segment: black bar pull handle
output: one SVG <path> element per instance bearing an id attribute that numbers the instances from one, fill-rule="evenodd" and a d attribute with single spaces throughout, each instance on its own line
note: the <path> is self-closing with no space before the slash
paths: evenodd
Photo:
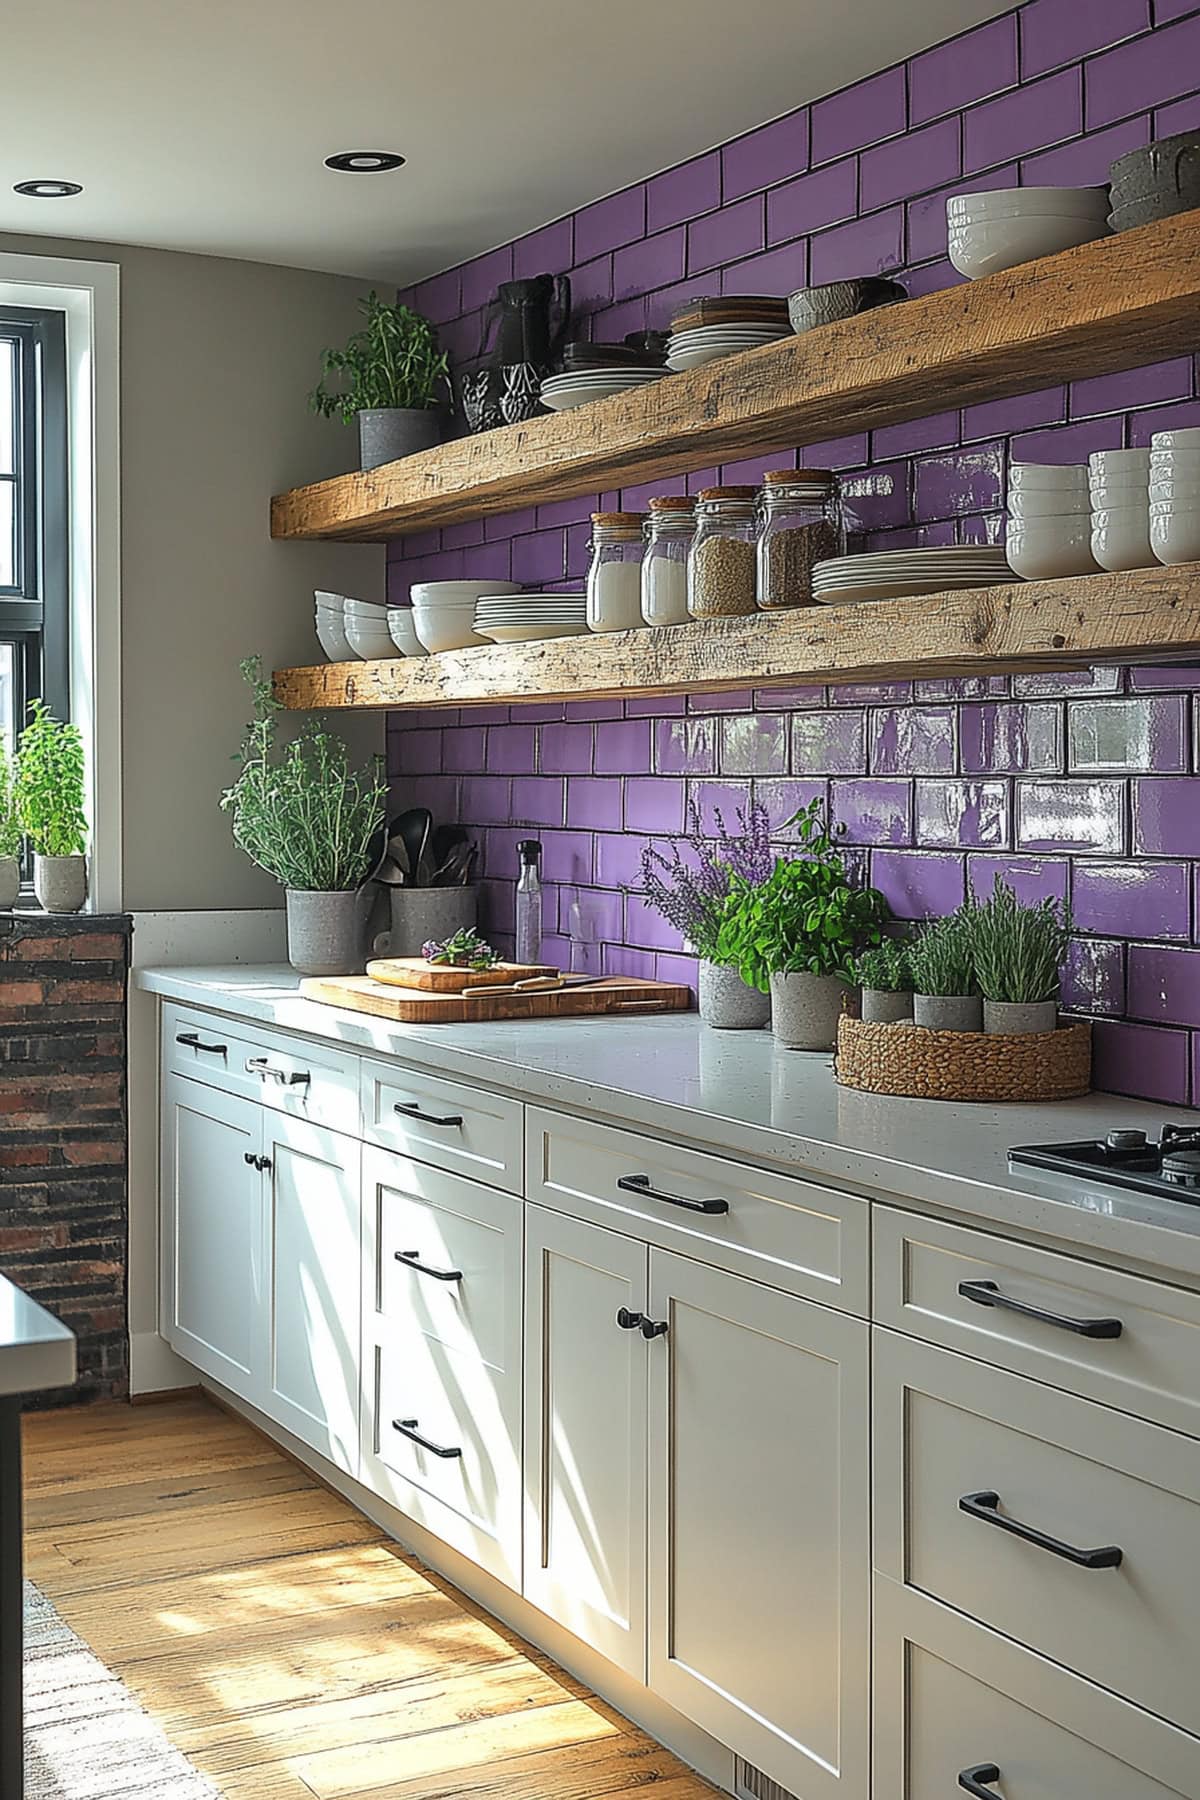
<path id="1" fill-rule="evenodd" d="M 1123 1550 L 1114 1544 L 1093 1549 L 1080 1549 L 999 1512 L 1000 1496 L 994 1491 L 981 1491 L 960 1497 L 959 1508 L 970 1516 L 996 1527 L 1078 1566 L 1089 1569 L 1117 1568 L 1122 1564 Z"/>
<path id="2" fill-rule="evenodd" d="M 439 1269 L 420 1261 L 418 1251 L 402 1252 L 396 1251 L 394 1255 L 396 1260 L 422 1274 L 442 1282 L 452 1283 L 462 1281 L 464 1277 L 462 1270 L 450 1269 Z"/>
<path id="3" fill-rule="evenodd" d="M 204 1053 L 224 1056 L 228 1054 L 228 1046 L 222 1043 L 206 1043 L 195 1032 L 183 1032 L 176 1035 L 177 1043 Z"/>
<path id="4" fill-rule="evenodd" d="M 622 1330 L 634 1330 L 643 1324 L 644 1315 L 639 1312 L 633 1311 L 623 1306 L 616 1312 L 616 1322 Z"/>
<path id="5" fill-rule="evenodd" d="M 1076 1318 L 1047 1311 L 1002 1293 L 995 1282 L 988 1280 L 971 1280 L 958 1283 L 958 1295 L 976 1304 L 1003 1309 L 1056 1327 L 1090 1339 L 1116 1339 L 1122 1335 L 1123 1325 L 1117 1318 Z"/>
<path id="6" fill-rule="evenodd" d="M 640 1327 L 643 1336 L 648 1342 L 667 1333 L 669 1326 L 668 1321 L 655 1321 L 645 1318 L 641 1320 Z"/>
<path id="7" fill-rule="evenodd" d="M 728 1200 L 721 1198 L 694 1200 L 664 1192 L 653 1187 L 648 1176 L 640 1174 L 619 1177 L 616 1184 L 619 1189 L 632 1192 L 694 1212 L 709 1215 L 726 1215 L 730 1209 Z"/>
<path id="8" fill-rule="evenodd" d="M 397 1114 L 415 1119 L 422 1122 L 441 1127 L 461 1127 L 464 1122 L 463 1115 L 452 1115 L 438 1116 L 423 1111 L 417 1102 L 395 1103 L 393 1109 Z"/>
<path id="9" fill-rule="evenodd" d="M 958 1785 L 977 1800 L 998 1800 L 992 1788 L 1001 1778 L 1000 1768 L 995 1763 L 982 1763 L 960 1771 L 958 1777 Z"/>
<path id="10" fill-rule="evenodd" d="M 308 1085 L 311 1081 L 311 1075 L 309 1071 L 288 1072 L 271 1064 L 265 1056 L 249 1058 L 245 1064 L 246 1072 L 257 1074 L 263 1079 L 271 1078 L 282 1085 Z"/>
<path id="11" fill-rule="evenodd" d="M 392 1420 L 393 1428 L 422 1448 L 443 1459 L 462 1458 L 463 1452 L 460 1447 L 450 1447 L 440 1445 L 419 1433 L 416 1429 L 419 1422 L 416 1418 Z"/>

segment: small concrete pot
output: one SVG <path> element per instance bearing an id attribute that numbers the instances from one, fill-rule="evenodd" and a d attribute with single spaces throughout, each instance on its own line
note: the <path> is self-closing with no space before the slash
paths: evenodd
<path id="1" fill-rule="evenodd" d="M 34 854 L 34 891 L 39 902 L 47 913 L 73 914 L 80 911 L 86 901 L 88 889 L 86 856 L 82 855 L 54 856 Z"/>
<path id="2" fill-rule="evenodd" d="M 441 407 L 415 408 L 364 409 L 357 413 L 360 451 L 360 469 L 366 470 L 397 460 L 418 451 L 434 447 L 442 441 L 446 413 Z"/>
<path id="3" fill-rule="evenodd" d="M 916 993 L 913 1002 L 914 1024 L 933 1030 L 965 1032 L 980 1032 L 982 1028 L 982 1000 L 977 996 L 929 996 Z"/>
<path id="4" fill-rule="evenodd" d="M 20 891 L 20 868 L 19 859 L 13 855 L 2 855 L 0 859 L 0 911 L 8 911 L 16 906 Z"/>
<path id="5" fill-rule="evenodd" d="M 388 892 L 390 907 L 390 928 L 374 937 L 373 952 L 380 956 L 403 957 L 420 955 L 425 942 L 429 940 L 443 941 L 459 930 L 476 927 L 478 911 L 478 889 L 474 885 L 444 887 L 389 887 Z"/>
<path id="6" fill-rule="evenodd" d="M 368 899 L 361 890 L 339 891 L 310 891 L 287 889 L 286 894 L 287 939 L 289 963 L 299 974 L 314 976 L 361 973 L 365 965 L 365 924 Z"/>
<path id="7" fill-rule="evenodd" d="M 864 1022 L 883 1023 L 911 1022 L 913 1017 L 913 996 L 911 992 L 898 992 L 863 988 L 861 994 L 861 1017 Z"/>
<path id="8" fill-rule="evenodd" d="M 761 1029 L 769 1023 L 771 1012 L 770 997 L 747 984 L 737 969 L 701 959 L 698 974 L 699 1013 L 702 1021 L 712 1028 L 722 1030 Z"/>
<path id="9" fill-rule="evenodd" d="M 771 974 L 770 981 L 772 1027 L 777 1044 L 782 1048 L 794 1050 L 831 1050 L 835 1043 L 838 1022 L 849 987 L 841 978 L 833 975 L 819 976 L 801 972 Z"/>
<path id="10" fill-rule="evenodd" d="M 1057 1025 L 1058 1001 L 1054 999 L 1036 1003 L 1005 1003 L 985 999 L 983 1003 L 983 1028 L 985 1033 L 999 1035 L 1020 1035 L 1053 1033 Z"/>

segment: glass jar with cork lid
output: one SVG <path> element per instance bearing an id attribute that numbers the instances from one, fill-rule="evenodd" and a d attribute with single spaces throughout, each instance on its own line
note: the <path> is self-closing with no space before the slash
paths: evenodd
<path id="1" fill-rule="evenodd" d="M 757 604 L 766 610 L 814 604 L 812 574 L 816 563 L 845 553 L 845 529 L 835 473 L 825 469 L 793 469 L 765 473 L 761 495 L 761 517 L 757 545 Z"/>
<path id="2" fill-rule="evenodd" d="M 653 497 L 649 500 L 641 574 L 641 612 L 645 623 L 653 628 L 688 622 L 689 617 L 687 591 L 687 560 L 694 533 L 694 504 L 691 497 L 685 494 Z"/>
<path id="3" fill-rule="evenodd" d="M 643 550 L 643 514 L 635 512 L 592 513 L 591 559 L 586 582 L 586 616 L 588 628 L 595 633 L 640 628 L 644 623 L 641 610 L 641 566 Z"/>
<path id="4" fill-rule="evenodd" d="M 750 614 L 756 612 L 756 489 L 748 485 L 705 488 L 697 495 L 695 532 L 688 562 L 688 610 L 693 619 Z"/>

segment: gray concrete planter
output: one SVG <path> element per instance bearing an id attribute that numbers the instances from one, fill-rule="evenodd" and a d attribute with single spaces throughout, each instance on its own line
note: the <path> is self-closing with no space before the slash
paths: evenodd
<path id="1" fill-rule="evenodd" d="M 474 885 L 445 887 L 391 887 L 387 890 L 390 904 L 390 928 L 375 937 L 373 947 L 375 955 L 399 957 L 420 955 L 426 940 L 443 941 L 459 930 L 473 927 L 477 924 L 478 890 Z"/>
<path id="2" fill-rule="evenodd" d="M 11 910 L 16 906 L 20 891 L 20 865 L 17 856 L 4 855 L 0 857 L 0 911 Z"/>
<path id="3" fill-rule="evenodd" d="M 88 889 L 86 856 L 82 855 L 60 856 L 34 855 L 34 891 L 39 902 L 47 913 L 70 914 L 80 912 L 86 900 Z"/>
<path id="4" fill-rule="evenodd" d="M 361 973 L 365 964 L 365 928 L 368 899 L 362 890 L 317 892 L 288 889 L 286 895 L 288 961 L 300 974 L 314 976 Z"/>
<path id="5" fill-rule="evenodd" d="M 986 1033 L 1000 1035 L 1027 1035 L 1053 1032 L 1057 1025 L 1058 1001 L 1054 999 L 1036 1003 L 1005 1003 L 985 999 L 983 1003 L 983 1028 Z"/>
<path id="6" fill-rule="evenodd" d="M 702 1021 L 714 1029 L 728 1030 L 761 1029 L 769 1023 L 771 1011 L 770 997 L 744 982 L 737 969 L 700 960 L 698 978 L 699 1013 Z"/>
<path id="7" fill-rule="evenodd" d="M 932 1030 L 966 1032 L 980 1032 L 982 1028 L 982 1000 L 977 996 L 928 996 L 914 994 L 914 1023 Z"/>
<path id="8" fill-rule="evenodd" d="M 863 988 L 861 992 L 861 1017 L 864 1022 L 879 1023 L 911 1022 L 913 1017 L 913 996 L 911 992 L 897 992 Z"/>
<path id="9" fill-rule="evenodd" d="M 393 408 L 360 410 L 357 415 L 360 452 L 360 469 L 366 470 L 400 459 L 415 452 L 434 447 L 442 441 L 446 411 L 440 407 L 424 408 Z"/>
<path id="10" fill-rule="evenodd" d="M 850 990 L 845 982 L 833 975 L 819 976 L 806 973 L 777 973 L 770 976 L 772 1027 L 777 1044 L 782 1048 L 797 1050 L 832 1050 L 844 1000 Z"/>

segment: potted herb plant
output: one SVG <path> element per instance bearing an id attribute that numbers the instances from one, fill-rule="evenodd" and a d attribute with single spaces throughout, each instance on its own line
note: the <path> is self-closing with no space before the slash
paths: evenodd
<path id="1" fill-rule="evenodd" d="M 437 444 L 444 434 L 449 386 L 449 366 L 446 354 L 440 349 L 435 328 L 424 316 L 399 303 L 387 303 L 373 290 L 359 305 L 367 323 L 352 335 L 343 349 L 326 349 L 323 354 L 323 376 L 340 376 L 342 385 L 331 391 L 322 380 L 309 398 L 313 410 L 327 418 L 339 413 L 345 423 L 358 422 L 361 469 L 367 470 Z"/>
<path id="2" fill-rule="evenodd" d="M 982 1025 L 982 1005 L 976 976 L 972 921 L 973 908 L 965 905 L 953 914 L 931 921 L 919 933 L 910 951 L 914 988 L 914 1019 L 916 1024 L 934 1030 L 978 1032 Z"/>
<path id="3" fill-rule="evenodd" d="M 878 945 L 865 949 L 856 960 L 854 975 L 861 988 L 861 1016 L 865 1022 L 890 1023 L 912 1021 L 913 1010 L 912 975 L 908 945 L 894 938 L 886 937 Z"/>
<path id="4" fill-rule="evenodd" d="M 698 956 L 698 1000 L 701 1020 L 715 1029 L 762 1029 L 770 1019 L 769 996 L 744 980 L 735 960 L 720 951 L 719 942 L 726 915 L 734 901 L 734 880 L 751 892 L 768 878 L 774 862 L 768 814 L 760 805 L 737 811 L 740 830 L 732 834 L 718 811 L 715 843 L 704 838 L 698 808 L 689 808 L 689 828 L 684 849 L 674 840 L 668 856 L 649 844 L 642 853 L 642 896 L 677 930 Z"/>
<path id="5" fill-rule="evenodd" d="M 878 890 L 852 882 L 824 804 L 818 799 L 795 815 L 800 856 L 776 862 L 768 878 L 756 887 L 734 874 L 731 899 L 718 932 L 717 953 L 724 960 L 736 964 L 747 983 L 770 993 L 773 1030 L 778 1044 L 787 1049 L 830 1049 L 835 1041 L 838 1021 L 860 949 L 880 944 L 888 905 Z"/>
<path id="6" fill-rule="evenodd" d="M 245 661 L 240 668 L 254 695 L 254 714 L 235 759 L 241 770 L 219 804 L 231 813 L 235 841 L 254 863 L 276 878 L 285 888 L 289 962 L 303 975 L 354 973 L 363 968 L 367 903 L 363 890 L 371 871 L 372 842 L 383 821 L 387 790 L 377 765 L 352 769 L 345 744 L 314 723 L 307 723 L 295 740 L 281 748 L 275 744 L 278 707 L 257 657 Z"/>
<path id="7" fill-rule="evenodd" d="M 4 741 L 0 737 L 0 911 L 10 910 L 16 906 L 20 892 L 20 854 L 22 835 L 16 809 L 16 798 L 14 790 L 14 775 Z"/>
<path id="8" fill-rule="evenodd" d="M 995 1034 L 1024 1034 L 1050 1032 L 1056 1029 L 1061 968 L 1069 942 L 1069 919 L 1065 907 L 1052 898 L 1031 904 L 1022 903 L 1009 885 L 997 876 L 991 897 L 974 909 L 972 924 L 976 974 L 983 1001 L 983 1030 Z"/>
<path id="9" fill-rule="evenodd" d="M 30 719 L 20 736 L 13 789 L 13 807 L 21 833 L 27 839 L 34 853 L 34 889 L 41 906 L 50 913 L 76 913 L 87 899 L 85 776 L 84 742 L 77 726 L 54 718 L 40 699 L 29 705 Z"/>

